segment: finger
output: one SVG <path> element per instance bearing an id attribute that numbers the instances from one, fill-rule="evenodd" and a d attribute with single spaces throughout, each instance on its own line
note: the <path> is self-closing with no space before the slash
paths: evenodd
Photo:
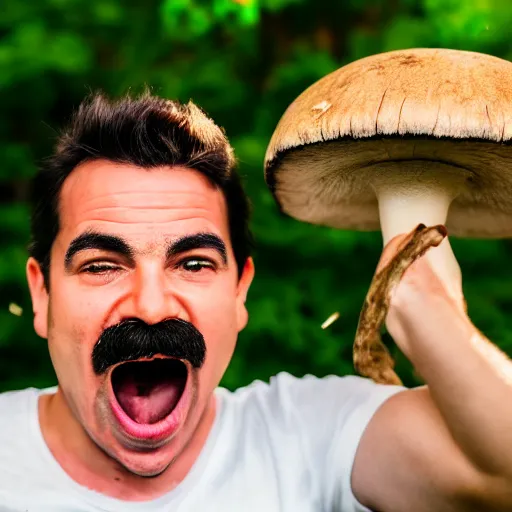
<path id="1" fill-rule="evenodd" d="M 384 247 L 379 261 L 377 267 L 376 272 L 378 272 L 388 265 L 388 264 L 398 252 L 404 248 L 410 241 L 414 235 L 415 229 L 410 232 L 397 235 L 390 240 Z"/>

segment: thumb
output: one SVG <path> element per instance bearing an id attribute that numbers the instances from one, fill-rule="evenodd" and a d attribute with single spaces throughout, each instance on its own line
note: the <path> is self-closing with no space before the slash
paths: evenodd
<path id="1" fill-rule="evenodd" d="M 410 231 L 412 232 L 397 235 L 390 240 L 384 247 L 376 269 L 376 273 L 381 271 L 382 269 L 386 267 L 396 254 L 402 250 L 412 238 L 414 234 L 414 230 Z"/>

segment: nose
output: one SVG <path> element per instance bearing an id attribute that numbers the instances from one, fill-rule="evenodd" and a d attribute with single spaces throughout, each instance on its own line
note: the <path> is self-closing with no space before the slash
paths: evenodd
<path id="1" fill-rule="evenodd" d="M 167 278 L 164 270 L 155 265 L 138 270 L 133 277 L 133 287 L 131 292 L 130 311 L 125 311 L 124 316 L 135 317 L 149 324 L 155 324 L 169 318 L 175 318 L 180 317 L 181 311 L 181 307 L 179 299 L 173 291 Z"/>

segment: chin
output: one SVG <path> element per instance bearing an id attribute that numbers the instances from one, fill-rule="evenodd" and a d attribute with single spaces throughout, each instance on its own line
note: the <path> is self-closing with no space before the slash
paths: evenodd
<path id="1" fill-rule="evenodd" d="M 111 458 L 121 465 L 124 470 L 133 475 L 143 478 L 155 478 L 163 474 L 173 463 L 176 457 L 168 453 L 163 453 L 153 452 L 141 454 L 126 453 L 124 450 L 120 450 L 120 453 L 114 454 L 116 453 L 109 454 Z"/>

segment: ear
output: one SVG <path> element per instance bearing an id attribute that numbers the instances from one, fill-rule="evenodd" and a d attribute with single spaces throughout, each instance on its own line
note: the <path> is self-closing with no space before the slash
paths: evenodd
<path id="1" fill-rule="evenodd" d="M 254 276 L 255 270 L 253 259 L 249 257 L 246 261 L 238 283 L 237 290 L 236 306 L 237 318 L 237 327 L 239 333 L 247 325 L 248 319 L 248 313 L 245 304 L 248 292 Z"/>
<path id="2" fill-rule="evenodd" d="M 49 296 L 44 281 L 43 273 L 39 264 L 34 258 L 30 257 L 27 262 L 26 269 L 26 273 L 32 302 L 34 318 L 34 329 L 39 336 L 46 339 L 48 332 L 48 312 Z"/>

